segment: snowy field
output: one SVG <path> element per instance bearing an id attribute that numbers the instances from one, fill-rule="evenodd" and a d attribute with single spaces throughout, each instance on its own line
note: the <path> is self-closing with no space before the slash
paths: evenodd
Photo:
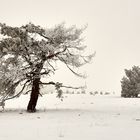
<path id="1" fill-rule="evenodd" d="M 29 98 L 25 95 L 17 99 L 6 101 L 6 108 L 4 112 L 0 112 L 0 127 L 1 125 L 0 134 L 0 140 L 140 140 L 139 129 L 140 131 L 140 98 L 131 98 L 129 99 L 121 98 L 118 96 L 112 95 L 96 96 L 84 94 L 85 95 L 67 95 L 63 102 L 62 102 L 53 95 L 49 94 L 51 95 L 46 95 L 42 98 L 41 96 L 39 99 L 37 108 L 40 109 L 35 113 L 27 113 L 26 108 Z"/>

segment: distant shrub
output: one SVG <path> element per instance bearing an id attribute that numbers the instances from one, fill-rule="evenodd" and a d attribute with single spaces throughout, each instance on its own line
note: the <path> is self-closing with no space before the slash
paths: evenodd
<path id="1" fill-rule="evenodd" d="M 98 94 L 98 91 L 96 91 L 95 90 L 94 95 Z"/>
<path id="2" fill-rule="evenodd" d="M 103 92 L 101 90 L 100 95 L 103 95 Z"/>
<path id="3" fill-rule="evenodd" d="M 94 95 L 94 94 L 91 90 L 89 93 L 90 95 Z"/>
<path id="4" fill-rule="evenodd" d="M 103 94 L 108 95 L 110 94 L 110 92 L 106 92 Z"/>
<path id="5" fill-rule="evenodd" d="M 82 89 L 81 94 L 86 94 L 86 92 L 87 91 L 83 90 Z"/>

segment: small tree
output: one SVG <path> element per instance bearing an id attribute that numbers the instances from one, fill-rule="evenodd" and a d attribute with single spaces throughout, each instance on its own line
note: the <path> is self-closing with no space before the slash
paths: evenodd
<path id="1" fill-rule="evenodd" d="M 125 71 L 126 77 L 123 77 L 121 83 L 122 90 L 121 92 L 121 96 L 124 97 L 138 97 L 138 94 L 140 94 L 140 67 L 136 66 L 133 66 L 132 69 L 127 70 L 126 68 Z"/>
<path id="2" fill-rule="evenodd" d="M 62 91 L 60 88 L 64 87 L 69 88 L 75 88 L 73 87 L 65 86 L 61 83 L 57 82 L 58 83 L 52 82 L 43 82 L 42 79 L 43 78 L 47 80 L 51 74 L 54 74 L 56 70 L 56 63 L 60 62 L 64 64 L 73 74 L 79 77 L 86 77 L 83 74 L 76 72 L 76 69 L 90 62 L 93 56 L 93 54 L 86 56 L 84 55 L 84 51 L 86 46 L 82 44 L 83 39 L 82 39 L 81 35 L 85 28 L 79 29 L 74 26 L 67 28 L 62 24 L 57 25 L 53 28 L 42 28 L 41 26 L 37 26 L 31 23 L 27 24 L 27 25 L 19 27 L 12 27 L 5 24 L 0 24 L 2 40 L 1 38 L 0 43 L 0 61 L 1 65 L 0 70 L 0 76 L 1 84 L 0 82 L 1 90 L 1 94 L 5 100 L 11 99 L 20 96 L 26 88 L 26 94 L 30 92 L 30 99 L 29 103 L 27 107 L 27 111 L 32 112 L 36 112 L 36 106 L 38 98 L 40 94 L 40 88 L 46 85 L 54 85 L 58 93 L 57 97 L 61 97 Z M 18 93 L 14 92 L 19 85 L 22 86 L 21 91 Z"/>

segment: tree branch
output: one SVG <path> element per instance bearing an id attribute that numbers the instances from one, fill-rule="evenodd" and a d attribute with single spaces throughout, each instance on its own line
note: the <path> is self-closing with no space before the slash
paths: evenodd
<path id="1" fill-rule="evenodd" d="M 25 95 L 32 91 L 33 90 L 29 90 L 25 92 L 24 95 Z"/>
<path id="2" fill-rule="evenodd" d="M 40 75 L 46 75 L 50 73 L 51 71 L 52 70 L 47 70 L 49 71 L 41 72 Z"/>
<path id="3" fill-rule="evenodd" d="M 38 33 L 38 34 L 51 42 L 48 42 L 53 44 L 54 44 L 54 43 L 53 39 L 50 38 L 40 33 Z"/>
<path id="4" fill-rule="evenodd" d="M 54 57 L 56 57 L 60 54 L 66 51 L 67 49 L 66 45 L 65 48 L 61 51 L 50 55 L 46 57 L 46 59 L 50 59 Z"/>
<path id="5" fill-rule="evenodd" d="M 27 83 L 31 81 L 29 80 L 25 82 L 21 90 L 19 91 L 21 92 L 19 92 L 15 95 L 11 97 L 8 98 L 8 95 L 6 99 L 4 99 L 4 101 L 12 99 L 16 97 L 19 97 L 25 88 Z"/>
<path id="6" fill-rule="evenodd" d="M 57 56 L 58 57 L 60 61 L 64 62 L 68 69 L 74 74 L 79 77 L 85 78 L 87 77 L 83 75 L 75 72 L 75 71 L 71 69 L 64 59 L 61 57 L 61 58 Z"/>
<path id="7" fill-rule="evenodd" d="M 54 69 L 53 64 L 52 66 L 48 60 L 47 61 L 47 62 L 49 65 L 53 70 L 54 71 L 55 71 L 55 67 Z"/>
<path id="8" fill-rule="evenodd" d="M 54 83 L 55 82 L 50 82 L 46 83 L 42 82 L 39 84 L 46 85 L 52 85 L 57 86 L 59 83 L 60 87 L 64 88 L 77 89 L 85 88 L 85 86 L 81 87 L 83 86 L 79 87 L 75 87 L 62 85 L 62 84 L 58 82 Z"/>

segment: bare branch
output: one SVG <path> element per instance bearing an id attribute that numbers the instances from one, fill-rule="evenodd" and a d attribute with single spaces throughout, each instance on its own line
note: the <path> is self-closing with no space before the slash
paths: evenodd
<path id="1" fill-rule="evenodd" d="M 53 57 L 57 57 L 59 54 L 64 53 L 67 49 L 66 45 L 65 47 L 62 51 L 52 54 L 50 54 L 50 55 L 45 58 L 47 59 L 52 59 Z"/>
<path id="2" fill-rule="evenodd" d="M 25 92 L 24 95 L 25 95 L 32 91 L 33 90 L 29 90 Z"/>
<path id="3" fill-rule="evenodd" d="M 41 72 L 40 75 L 48 75 L 51 71 L 50 69 L 49 71 Z"/>
<path id="4" fill-rule="evenodd" d="M 81 74 L 77 73 L 68 66 L 69 65 L 65 63 L 67 67 L 71 72 L 77 76 L 82 78 L 86 78 L 86 76 Z"/>
<path id="5" fill-rule="evenodd" d="M 50 38 L 40 33 L 38 33 L 38 34 L 48 40 L 49 40 L 48 44 L 49 43 L 55 44 L 54 43 L 53 39 Z"/>
<path id="6" fill-rule="evenodd" d="M 4 99 L 4 101 L 12 99 L 16 97 L 19 97 L 22 93 L 25 88 L 27 83 L 31 81 L 29 80 L 25 82 L 21 90 L 15 95 L 11 97 Z"/>
<path id="7" fill-rule="evenodd" d="M 52 66 L 48 60 L 47 61 L 47 62 L 51 68 L 55 71 L 55 67 L 54 69 L 53 64 Z"/>
<path id="8" fill-rule="evenodd" d="M 86 76 L 75 72 L 75 71 L 71 69 L 64 59 L 61 57 L 61 59 L 58 55 L 59 60 L 65 63 L 67 67 L 71 72 L 77 76 L 82 78 L 86 78 Z"/>
<path id="9" fill-rule="evenodd" d="M 54 85 L 54 87 L 56 83 L 52 82 L 44 83 L 45 82 L 40 82 L 40 84 L 45 85 Z"/>
<path id="10" fill-rule="evenodd" d="M 85 86 L 81 87 L 83 86 L 77 87 L 68 86 L 62 85 L 62 84 L 58 82 L 54 83 L 55 82 L 50 82 L 46 83 L 42 82 L 39 84 L 46 85 L 52 85 L 56 86 L 56 85 L 60 84 L 60 87 L 64 88 L 77 89 L 85 88 Z"/>

